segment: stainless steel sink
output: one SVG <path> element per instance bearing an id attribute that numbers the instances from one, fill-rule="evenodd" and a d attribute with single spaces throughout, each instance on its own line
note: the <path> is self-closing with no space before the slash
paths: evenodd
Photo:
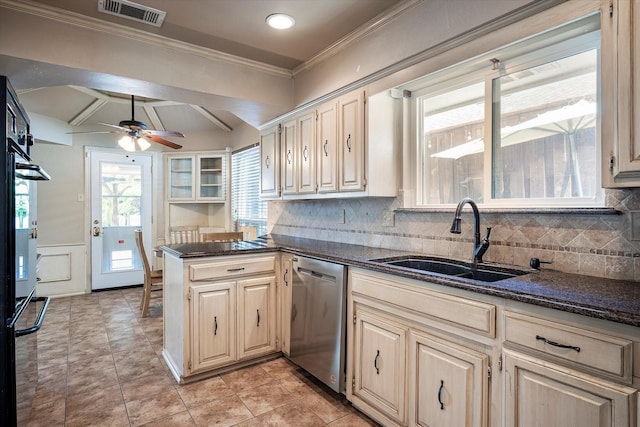
<path id="1" fill-rule="evenodd" d="M 473 264 L 430 257 L 417 257 L 392 258 L 378 259 L 373 261 L 406 269 L 439 274 L 448 276 L 471 279 L 483 282 L 494 282 L 526 274 L 528 272 L 518 270 L 482 265 L 474 267 Z"/>

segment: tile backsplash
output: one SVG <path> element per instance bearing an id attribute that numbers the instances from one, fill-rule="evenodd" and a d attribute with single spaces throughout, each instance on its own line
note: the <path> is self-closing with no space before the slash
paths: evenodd
<path id="1" fill-rule="evenodd" d="M 486 227 L 492 227 L 491 246 L 484 257 L 485 261 L 528 267 L 530 258 L 535 257 L 552 263 L 541 267 L 572 273 L 627 280 L 640 281 L 640 240 L 632 240 L 631 211 L 640 211 L 640 190 L 606 190 L 606 206 L 618 210 L 620 214 L 571 214 L 545 213 L 541 214 L 481 212 L 481 235 L 484 236 Z M 454 212 L 417 212 L 404 210 L 394 211 L 402 206 L 402 198 L 360 198 L 294 201 L 269 201 L 268 226 L 270 233 L 409 251 L 466 260 L 472 260 L 473 234 L 473 215 L 468 207 L 464 207 L 462 234 L 454 235 L 449 232 Z"/>

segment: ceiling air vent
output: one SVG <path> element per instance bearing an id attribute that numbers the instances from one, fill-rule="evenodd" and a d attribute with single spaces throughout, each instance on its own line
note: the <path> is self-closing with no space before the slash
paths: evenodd
<path id="1" fill-rule="evenodd" d="M 109 14 L 133 20 L 158 27 L 161 26 L 166 15 L 166 12 L 126 0 L 99 0 L 98 5 L 98 11 Z"/>

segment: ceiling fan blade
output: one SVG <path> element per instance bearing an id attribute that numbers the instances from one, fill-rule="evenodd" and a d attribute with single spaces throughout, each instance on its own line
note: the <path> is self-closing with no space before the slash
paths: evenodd
<path id="1" fill-rule="evenodd" d="M 145 134 L 141 136 L 142 138 L 161 144 L 174 149 L 179 149 L 183 147 L 180 145 L 164 139 L 158 136 Z"/>
<path id="2" fill-rule="evenodd" d="M 66 134 L 96 134 L 115 133 L 122 133 L 118 131 L 77 131 L 75 132 L 66 132 Z"/>
<path id="3" fill-rule="evenodd" d="M 144 134 L 146 134 L 163 137 L 185 137 L 183 136 L 185 135 L 180 132 L 175 131 L 155 130 L 146 130 L 145 129 Z"/>
<path id="4" fill-rule="evenodd" d="M 102 125 L 119 129 L 124 132 L 128 132 L 131 130 L 129 129 L 121 126 L 110 124 L 104 123 L 100 123 L 98 124 Z"/>

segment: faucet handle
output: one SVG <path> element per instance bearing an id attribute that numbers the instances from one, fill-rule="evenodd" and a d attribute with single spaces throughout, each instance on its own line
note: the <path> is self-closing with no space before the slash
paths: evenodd
<path id="1" fill-rule="evenodd" d="M 486 235 L 484 239 L 484 240 L 488 240 L 491 233 L 492 227 L 487 227 L 486 231 L 487 229 Z"/>

